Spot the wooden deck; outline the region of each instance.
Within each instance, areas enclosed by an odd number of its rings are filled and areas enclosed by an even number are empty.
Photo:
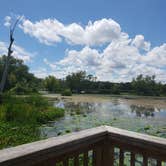
[[[139,163],[144,166],[153,165],[160,166],[166,162],[166,139],[137,133],[124,130],[107,126],[103,126],[95,128],[89,129],[74,133],[68,134],[63,136],[55,137],[44,140],[22,145],[16,147],[5,149],[0,151],[0,166],[61,166],[59,165],[66,166],[91,166],[89,165],[98,166],[109,166],[118,165],[123,166],[124,164],[133,166]]]

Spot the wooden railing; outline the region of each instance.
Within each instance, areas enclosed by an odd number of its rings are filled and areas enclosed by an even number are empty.
[[[92,166],[106,166],[121,165],[119,166],[130,165],[132,166],[137,165],[141,165],[145,166],[152,165],[160,166],[166,164],[166,139],[150,136],[107,126],[102,126],[96,128],[84,130],[76,133],[69,134],[62,136],[51,138],[44,140],[15,147],[6,149],[0,151],[0,166],[73,166]]]

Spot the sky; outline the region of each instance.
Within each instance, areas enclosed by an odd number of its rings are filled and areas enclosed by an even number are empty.
[[[139,74],[148,75],[156,75],[156,81],[166,82],[166,1],[164,0],[77,0],[17,0],[1,0],[0,7],[0,55],[6,54],[9,42],[9,27],[20,15],[22,17],[14,33],[15,42],[13,48],[13,56],[22,59],[25,64],[29,66],[30,71],[40,78],[44,78],[49,75],[53,75],[58,78],[63,78],[70,73],[82,70],[97,77],[97,79],[103,81],[122,82],[126,82],[130,81]]]

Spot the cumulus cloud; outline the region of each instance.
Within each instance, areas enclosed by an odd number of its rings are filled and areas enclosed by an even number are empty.
[[[121,28],[119,24],[113,20],[111,19],[104,19],[98,20],[94,22],[89,21],[89,23],[84,27],[76,23],[72,23],[68,25],[66,25],[55,19],[45,19],[40,21],[34,22],[34,23],[27,19],[23,19],[22,23],[20,27],[24,32],[25,33],[38,39],[40,42],[48,45],[57,43],[62,41],[64,37],[67,42],[71,44],[82,45],[88,45],[90,46],[95,45],[99,45],[107,43],[118,39],[122,36],[122,38],[125,34],[121,32]]]
[[[80,50],[81,51],[71,50],[67,51],[67,55],[62,60],[53,63],[54,67],[50,66],[51,62],[45,61],[51,68],[54,75],[60,78],[64,77],[70,72],[74,72],[84,70],[97,76],[98,80],[118,82],[124,82],[131,81],[133,77],[135,77],[140,74],[149,75],[156,75],[158,81],[166,82],[166,73],[164,67],[166,67],[166,44],[161,45],[163,46],[153,48],[152,50],[143,55],[139,51],[139,49],[132,44],[129,40],[120,43],[118,42],[113,42],[108,45],[103,51],[99,53],[96,49],[93,49],[87,46]]]
[[[130,38],[127,33],[122,31],[121,26],[115,21],[111,19],[101,19],[93,22],[89,21],[89,23],[84,26],[77,23],[72,23],[67,25],[55,19],[46,19],[35,22],[29,20],[24,18],[21,24],[20,23],[20,28],[27,34],[38,39],[42,43],[50,45],[64,41],[71,45],[82,45],[82,49],[78,50],[73,49],[66,51],[66,56],[57,62],[51,62],[45,58],[43,60],[45,64],[49,66],[51,70],[50,74],[54,75],[60,78],[64,77],[71,72],[75,72],[77,71],[84,70],[88,72],[97,76],[99,80],[103,80],[123,82],[131,81],[131,79],[139,74],[152,75],[156,75],[158,81],[166,82],[166,42],[163,45],[151,48],[151,43],[145,40],[144,36],[139,34],[134,37],[135,38]],[[102,51],[100,45],[106,46]]]
[[[148,42],[144,40],[144,36],[142,35],[136,35],[132,42],[132,44],[136,46],[138,48],[144,49],[145,51],[149,51],[150,49],[150,44],[151,46],[150,42]]]
[[[34,55],[34,53],[31,53],[27,51],[23,48],[15,44],[13,46],[13,51],[14,51],[12,55],[13,57],[23,60],[25,62],[29,62]],[[7,43],[0,41],[0,55],[7,55],[8,47]]]

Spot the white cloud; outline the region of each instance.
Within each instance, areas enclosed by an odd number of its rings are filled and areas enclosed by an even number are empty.
[[[156,75],[158,81],[166,82],[166,42],[162,45],[157,47],[151,48],[151,43],[145,40],[144,35],[136,35],[135,38],[130,38],[128,34],[122,31],[120,25],[112,19],[103,19],[92,22],[90,21],[87,25],[83,26],[77,23],[73,23],[66,25],[59,21],[55,19],[46,19],[35,22],[29,20],[24,18],[20,26],[21,29],[27,34],[38,39],[42,43],[49,45],[64,41],[63,38],[68,44],[75,45],[81,45],[84,47],[79,50],[70,50],[66,51],[66,56],[57,62],[51,62],[46,58],[43,59],[44,63],[50,67],[50,72],[40,70],[36,72],[38,76],[44,77],[51,74],[61,78],[65,77],[68,73],[84,70],[88,72],[97,76],[99,80],[119,81],[131,81],[131,79],[139,74],[152,75]],[[106,45],[102,52],[99,45]],[[96,49],[90,47],[94,45]],[[100,51],[96,50],[99,49]]]
[[[35,76],[39,78],[44,78],[49,75],[47,69],[45,68],[37,68],[39,69],[31,70],[30,71],[32,74],[33,72]]]
[[[138,48],[144,49],[145,51],[149,51],[150,49],[150,44],[151,46],[150,42],[148,42],[144,40],[144,36],[142,35],[136,35],[132,42],[132,44],[136,46]]]
[[[25,33],[38,39],[39,41],[48,45],[58,43],[56,42],[61,42],[63,37],[68,43],[72,44],[87,45],[91,46],[92,45],[99,45],[107,43],[120,38],[125,35],[121,32],[121,28],[118,23],[111,19],[102,19],[94,22],[90,22],[84,27],[76,23],[72,23],[68,25],[65,25],[59,21],[55,19],[45,19],[34,23],[27,19],[23,19],[22,23],[20,27],[24,32]]]
[[[34,53],[31,53],[27,51],[23,48],[15,44],[13,46],[13,51],[14,51],[12,55],[13,57],[23,60],[25,62],[29,62],[34,55]],[[0,55],[7,55],[8,47],[7,43],[0,41]]]
[[[52,73],[59,78],[61,78],[72,72],[81,71],[79,70],[84,70],[97,76],[98,80],[118,82],[124,82],[131,81],[133,77],[135,77],[140,74],[149,75],[156,75],[156,79],[159,81],[166,82],[166,72],[164,68],[166,65],[166,44],[161,45],[163,46],[153,48],[152,50],[143,55],[139,51],[139,49],[132,44],[130,39],[127,39],[122,42],[115,41],[110,44],[100,53],[95,49],[86,46],[81,51],[71,50],[67,51],[67,55],[62,60],[53,63],[54,67],[51,67],[52,62],[45,61],[51,68]]]
[[[4,26],[9,27],[10,27],[11,23],[11,17],[10,16],[6,16],[4,19]]]
[[[46,57],[45,59],[44,57],[43,62],[51,68],[54,69],[57,67],[56,64],[54,64],[48,61]]]

